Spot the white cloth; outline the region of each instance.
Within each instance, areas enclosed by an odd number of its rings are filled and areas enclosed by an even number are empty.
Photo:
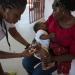
[[[48,49],[49,48],[50,40],[51,39],[48,39],[44,40],[40,39],[40,36],[44,34],[47,35],[49,34],[45,31],[43,30],[38,30],[35,37],[35,40],[43,46],[41,47],[44,47]]]
[[[3,27],[4,29],[3,23],[2,21],[2,28],[0,23],[0,42],[5,36],[5,35],[2,29]],[[4,20],[5,24],[7,28],[8,31],[10,27],[11,28],[12,28],[16,26],[13,24],[11,24],[7,22]]]

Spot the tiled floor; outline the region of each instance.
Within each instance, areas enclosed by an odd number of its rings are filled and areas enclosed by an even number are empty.
[[[20,34],[21,34],[30,44],[33,39],[35,35],[34,30],[33,32],[33,27],[34,23],[30,24],[29,23],[29,18],[28,11],[28,7],[27,5],[26,11],[23,13],[22,18],[16,25],[16,27]],[[22,58],[14,58],[10,59],[0,59],[0,61],[2,64],[4,71],[8,71],[6,72],[11,71],[16,71],[17,73],[17,75],[27,75],[27,73],[23,67],[22,66]],[[24,46],[19,43],[16,41],[9,35],[9,39],[11,46],[12,50],[16,52],[22,52],[24,50]],[[9,51],[9,49],[8,45],[6,41],[6,38],[5,38],[1,41],[0,42],[0,49],[5,51]],[[58,75],[55,73],[53,73],[53,75]],[[44,19],[41,19],[41,21],[44,21]]]

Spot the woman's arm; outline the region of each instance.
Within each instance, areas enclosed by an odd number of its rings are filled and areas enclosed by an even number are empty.
[[[50,60],[48,57],[42,57],[42,59],[41,60],[45,62],[50,61],[48,62],[55,61],[69,61],[75,59],[75,56],[74,56],[70,54],[63,54],[65,55],[57,56],[50,56]]]
[[[60,56],[52,56],[51,61],[69,61],[75,59],[75,55],[74,57],[72,54],[64,54]]]
[[[16,29],[15,26],[14,28],[10,28],[9,31],[10,35],[19,42],[25,46],[27,46],[29,44],[19,33]]]
[[[12,58],[16,58],[21,57],[30,56],[34,54],[36,50],[37,49],[32,49],[32,51],[30,46],[29,48],[25,50],[21,53],[12,53],[1,51],[0,52],[0,59]]]
[[[0,59],[13,58],[18,57],[22,57],[23,56],[22,53],[10,53],[2,51],[0,51]]]

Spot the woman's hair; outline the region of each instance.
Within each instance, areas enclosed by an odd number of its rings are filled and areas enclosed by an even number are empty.
[[[37,32],[38,25],[39,27],[41,23],[44,23],[42,22],[38,22],[34,24],[36,25],[33,26],[34,31]]]
[[[75,0],[57,0],[58,3],[62,6],[70,11],[74,11],[75,9]]]
[[[27,4],[27,0],[0,0],[0,4],[2,7],[11,8],[9,9],[14,8],[16,8],[19,7],[17,8],[25,6]]]

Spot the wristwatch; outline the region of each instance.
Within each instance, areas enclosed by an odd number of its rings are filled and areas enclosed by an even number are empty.
[[[25,49],[27,49],[30,45],[31,44],[28,44]]]

